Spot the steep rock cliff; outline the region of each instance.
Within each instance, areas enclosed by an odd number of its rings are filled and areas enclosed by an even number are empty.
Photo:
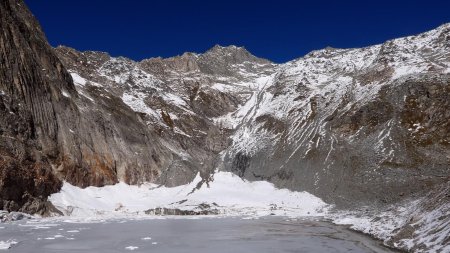
[[[76,96],[75,88],[69,75],[53,52],[39,26],[22,1],[7,0],[0,3],[0,113],[0,203],[4,209],[35,212],[48,208],[44,202],[49,194],[58,191],[61,186],[61,181],[54,175],[51,163],[59,154],[58,138],[62,125],[62,119],[59,115],[67,112],[72,113],[71,102],[63,96],[63,92]]]
[[[0,67],[0,139],[0,199],[5,210],[45,213],[52,208],[45,202],[47,196],[59,190],[64,180],[82,187],[93,185],[100,186],[118,182],[119,176],[128,182],[135,183],[141,180],[150,181],[157,177],[160,169],[167,167],[171,154],[159,141],[153,132],[149,131],[140,117],[120,100],[105,102],[98,98],[98,106],[91,106],[91,101],[78,93],[71,77],[47,42],[38,23],[21,0],[10,0],[1,2]]]

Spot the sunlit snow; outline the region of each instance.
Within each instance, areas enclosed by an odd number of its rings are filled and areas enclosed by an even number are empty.
[[[146,210],[160,207],[171,208],[177,208],[183,210],[193,210],[201,204],[205,203],[220,211],[220,215],[252,215],[259,216],[266,215],[307,216],[324,214],[329,206],[322,200],[306,192],[295,192],[285,189],[277,189],[270,183],[262,181],[254,182],[246,181],[229,172],[219,172],[214,175],[213,181],[209,183],[209,187],[204,183],[200,189],[193,191],[201,179],[199,175],[189,184],[181,186],[170,188],[153,184],[144,184],[139,186],[122,183],[111,186],[99,187],[90,187],[83,189],[65,183],[61,191],[50,196],[50,201],[59,209],[67,215],[78,217],[113,217],[119,215],[138,214],[143,215]]]

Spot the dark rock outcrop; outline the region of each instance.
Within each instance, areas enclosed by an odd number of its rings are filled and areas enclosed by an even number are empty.
[[[185,210],[174,208],[160,208],[150,209],[144,212],[148,215],[165,216],[169,216],[173,215],[178,216],[189,216],[210,215],[216,215],[220,214],[219,210],[210,207],[209,205],[205,206],[207,204],[203,204],[205,205],[194,208],[196,209],[190,210]]]

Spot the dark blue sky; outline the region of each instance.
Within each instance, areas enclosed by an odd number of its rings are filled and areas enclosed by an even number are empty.
[[[304,55],[310,51],[328,46],[344,48],[365,46],[380,43],[393,38],[420,33],[431,29],[450,21],[450,0],[397,1],[393,0],[360,1],[292,1],[288,0],[262,1],[229,0],[225,1],[173,0],[80,0],[72,1],[50,0],[25,0],[42,25],[52,46],[65,45],[81,50],[96,50],[109,52],[112,56],[124,56],[137,60],[158,56],[167,57],[178,55],[184,52],[203,52],[216,44],[245,46],[253,54],[278,62],[284,62]]]

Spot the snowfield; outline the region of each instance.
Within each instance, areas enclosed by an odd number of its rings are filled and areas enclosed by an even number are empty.
[[[157,208],[165,208],[185,210],[199,210],[199,206],[206,206],[217,211],[221,216],[258,216],[275,215],[295,217],[302,216],[320,216],[325,214],[330,207],[320,199],[306,192],[295,192],[285,189],[277,189],[270,183],[264,181],[252,182],[244,180],[229,172],[217,172],[208,184],[203,183],[199,189],[195,188],[202,182],[199,174],[190,184],[171,188],[148,183],[139,186],[120,183],[112,186],[98,187],[90,187],[83,189],[65,183],[61,191],[50,196],[49,200],[61,211],[66,215],[75,218],[97,219],[139,215],[146,216],[145,211]]]

